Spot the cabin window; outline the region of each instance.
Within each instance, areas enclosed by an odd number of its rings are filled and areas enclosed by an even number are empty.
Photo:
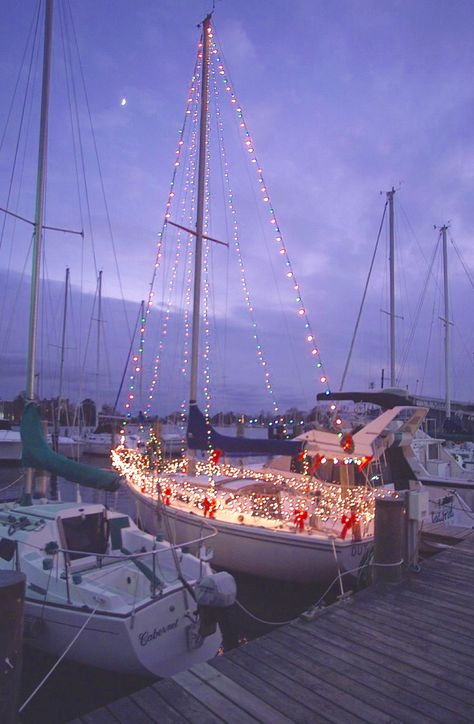
[[[428,459],[431,460],[438,460],[439,458],[438,444],[429,444],[428,447]]]
[[[102,512],[61,519],[65,540],[65,545],[68,550],[77,551],[79,553],[71,553],[70,557],[71,561],[82,557],[81,553],[84,555],[105,553],[108,541],[108,529],[106,515]]]

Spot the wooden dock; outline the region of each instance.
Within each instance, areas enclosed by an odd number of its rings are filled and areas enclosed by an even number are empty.
[[[310,621],[298,619],[292,623],[213,660],[155,684],[75,720],[73,724],[135,724],[191,722],[197,724],[225,722],[230,724],[308,722],[371,722],[375,723],[474,722],[474,536],[472,532],[457,545],[424,562],[420,573],[414,573],[401,584],[371,587],[340,603],[329,607]]]

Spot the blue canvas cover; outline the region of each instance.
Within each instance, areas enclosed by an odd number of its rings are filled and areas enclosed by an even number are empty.
[[[306,441],[254,439],[239,437],[226,436],[219,433],[210,425],[196,403],[190,404],[187,432],[187,444],[189,449],[196,450],[208,450],[210,445],[213,450],[220,450],[223,454],[234,455],[279,455],[296,456],[302,452]]]

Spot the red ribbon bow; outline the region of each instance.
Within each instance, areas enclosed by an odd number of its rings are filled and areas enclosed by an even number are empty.
[[[319,466],[320,465],[323,458],[323,456],[319,453],[314,457],[312,465],[309,467],[308,472],[310,474],[316,471]]]
[[[342,515],[341,522],[344,526],[341,532],[340,536],[343,541],[346,536],[348,531],[352,528],[357,521],[357,517],[355,513],[352,513],[350,516]]]
[[[302,510],[296,509],[294,512],[294,523],[297,524],[298,528],[300,531],[304,530],[304,522],[308,517],[308,513],[306,510]]]
[[[372,460],[373,459],[373,455],[369,455],[371,456],[364,456],[359,466],[359,470],[362,471]]]
[[[217,465],[219,461],[220,457],[222,453],[222,450],[218,449],[214,450],[211,457],[213,464]]]
[[[170,505],[171,494],[172,492],[170,487],[167,487],[164,491],[164,504],[168,506]]]
[[[204,517],[209,516],[209,518],[214,518],[215,515],[216,501],[215,499],[209,501],[206,497],[203,502],[204,512]]]

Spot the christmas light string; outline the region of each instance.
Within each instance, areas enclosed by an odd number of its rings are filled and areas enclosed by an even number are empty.
[[[144,316],[141,321],[139,351],[133,355],[131,363],[132,370],[129,379],[129,387],[125,406],[126,414],[120,429],[121,441],[123,442],[126,430],[126,426],[132,416],[132,407],[135,396],[135,381],[137,376],[141,371],[140,360],[143,354],[147,321],[153,305],[156,276],[161,263],[163,247],[163,238],[166,227],[166,221],[170,216],[170,211],[175,192],[175,185],[180,163],[180,157],[184,141],[188,118],[191,114],[191,109],[193,104],[202,61],[202,38],[198,44],[198,53],[190,87],[188,91],[183,123],[179,131],[172,176],[165,208],[165,216],[161,231],[157,234],[158,239],[152,278],[149,289]]]
[[[319,378],[319,382],[325,387],[325,394],[329,395],[330,391],[327,374],[324,370],[322,360],[315,339],[306,309],[304,305],[301,292],[283,237],[264,177],[262,168],[258,161],[253,141],[244,116],[242,108],[234,92],[224,65],[223,56],[216,40],[213,40],[211,56],[217,67],[217,72],[220,76],[227,95],[237,117],[238,123],[246,150],[251,164],[255,169],[257,176],[262,200],[268,211],[268,219],[273,229],[274,239],[279,246],[279,253],[283,260],[286,272],[286,277],[290,280],[293,290],[296,294],[297,314],[304,321],[305,339],[310,347],[310,353],[317,360],[315,364]]]
[[[219,93],[215,66],[212,65],[213,92],[217,125],[217,134],[227,198],[227,204],[231,215],[232,237],[238,261],[240,279],[245,303],[251,320],[252,334],[256,347],[257,359],[264,373],[265,387],[270,397],[274,415],[279,416],[279,407],[274,395],[268,363],[258,333],[256,320],[248,286],[242,252],[240,247],[238,213],[234,203],[234,196],[230,180],[230,169],[225,145],[223,120],[219,102]]]

